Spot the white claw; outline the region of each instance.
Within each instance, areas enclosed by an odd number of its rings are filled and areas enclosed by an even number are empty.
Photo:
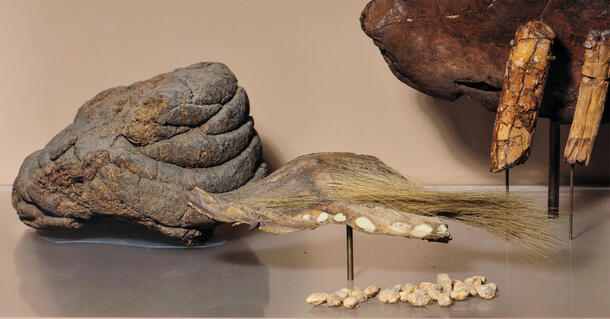
[[[431,233],[433,229],[432,228],[432,227],[426,224],[420,224],[414,228],[412,232],[413,236],[417,238],[421,238]]]
[[[324,212],[323,212],[319,214],[316,220],[319,223],[325,222],[328,219],[329,215],[328,213]]]
[[[333,216],[334,221],[339,222],[344,222],[346,220],[346,216],[344,214],[340,213],[337,214]]]
[[[363,216],[356,218],[355,222],[358,227],[367,232],[374,232],[376,228],[374,224],[366,217],[361,217]]]

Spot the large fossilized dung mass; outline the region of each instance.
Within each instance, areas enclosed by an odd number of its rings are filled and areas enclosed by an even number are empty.
[[[590,30],[606,30],[610,24],[610,2],[606,0],[553,0],[549,1],[513,0],[500,1],[492,0],[372,0],[364,9],[361,16],[362,28],[378,47],[395,76],[407,85],[432,96],[452,101],[465,94],[477,100],[489,110],[495,112],[498,106],[504,75],[504,68],[510,52],[510,41],[518,27],[527,21],[540,20],[550,26],[557,36],[553,52],[556,59],[551,65],[547,84],[539,115],[544,117],[556,118],[566,124],[572,121],[582,75],[583,58],[585,50],[583,43]]]
[[[45,229],[77,229],[86,224],[107,220],[119,220],[142,225],[187,244],[197,243],[206,237],[217,222],[197,212],[183,200],[185,189],[196,187],[211,193],[227,192],[265,176],[266,166],[262,161],[261,143],[253,127],[253,121],[249,116],[249,103],[245,90],[238,86],[236,78],[225,65],[218,63],[199,63],[126,86],[116,87],[100,93],[80,108],[73,123],[58,134],[41,150],[35,152],[26,158],[13,185],[12,202],[21,220],[28,226]]]

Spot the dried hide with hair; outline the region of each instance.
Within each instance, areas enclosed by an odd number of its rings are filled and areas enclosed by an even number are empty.
[[[390,235],[434,241],[448,241],[452,238],[443,219],[455,220],[485,230],[501,238],[518,244],[532,251],[543,254],[553,250],[558,241],[552,230],[552,224],[546,217],[546,207],[536,205],[528,198],[521,195],[490,192],[446,192],[430,190],[411,181],[375,157],[348,153],[319,153],[298,157],[265,178],[228,193],[212,194],[196,189],[186,193],[186,200],[190,205],[209,218],[220,221],[238,224],[246,224],[266,232],[281,234],[312,229],[328,224],[345,224],[365,233]]]

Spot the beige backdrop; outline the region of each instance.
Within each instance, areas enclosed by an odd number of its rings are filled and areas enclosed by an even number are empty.
[[[324,151],[348,151],[375,155],[400,171],[428,184],[466,185],[501,184],[504,176],[487,172],[493,115],[474,103],[463,99],[455,103],[444,102],[421,94],[401,83],[392,75],[377,49],[361,30],[358,19],[367,0],[199,1],[0,1],[0,148],[0,185],[11,185],[25,156],[45,145],[48,140],[72,121],[78,107],[103,89],[127,84],[200,61],[222,61],[230,67],[249,94],[255,126],[262,138],[266,159],[274,168],[301,154]],[[527,164],[511,171],[514,184],[543,184],[547,181],[548,120],[540,120],[532,154]],[[577,169],[577,184],[608,184],[610,172],[608,125],[603,125],[590,168]],[[566,136],[568,127],[562,128],[562,143]],[[567,169],[562,165],[564,183]]]

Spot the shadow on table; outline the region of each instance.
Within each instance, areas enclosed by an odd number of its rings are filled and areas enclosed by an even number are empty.
[[[516,243],[509,245],[489,234],[455,222],[448,222],[455,238],[449,244],[428,242],[423,240],[409,239],[393,236],[374,236],[355,232],[354,246],[356,262],[356,276],[361,276],[363,271],[373,270],[422,272],[437,269],[441,272],[477,272],[480,263],[501,265],[506,263],[507,253],[513,262],[523,262],[535,268],[544,269],[560,269],[567,255],[564,247],[548,259],[519,247]],[[314,269],[334,269],[345,265],[345,237],[338,237],[319,239],[313,238],[300,242],[293,241],[265,248],[257,249],[256,254],[268,267],[299,270]],[[242,257],[248,254],[248,250],[225,250],[217,257],[227,262],[249,265],[248,260]],[[562,242],[557,245],[563,247]]]
[[[15,252],[15,267],[20,278],[19,293],[39,316],[145,316],[149,317],[232,316],[264,316],[263,307],[269,302],[269,271],[238,235],[229,234],[225,244],[219,247],[183,249],[134,247],[102,244],[87,244],[77,243],[57,244],[46,241],[34,232],[28,231],[21,238]],[[241,251],[241,263],[225,262],[217,256],[228,250]]]

